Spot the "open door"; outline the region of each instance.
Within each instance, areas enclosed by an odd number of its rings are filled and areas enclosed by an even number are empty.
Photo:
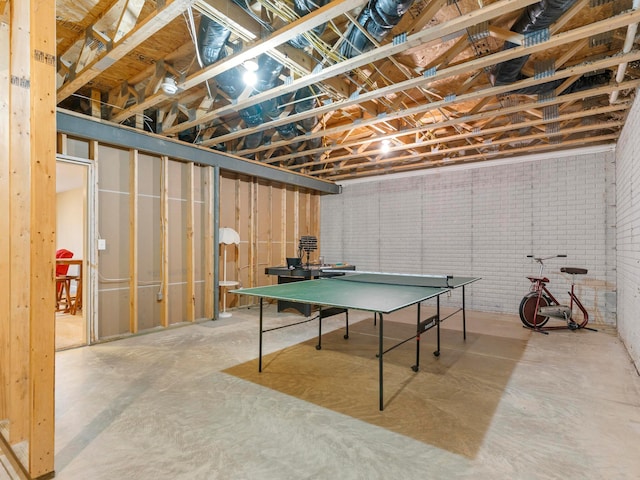
[[[88,293],[92,290],[88,283],[89,273],[87,260],[90,256],[88,236],[88,228],[89,164],[58,159],[56,165],[56,315],[55,341],[56,350],[84,346],[89,343]]]

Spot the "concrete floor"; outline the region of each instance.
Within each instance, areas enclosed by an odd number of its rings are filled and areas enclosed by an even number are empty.
[[[468,313],[468,331],[527,341],[524,351],[514,367],[475,456],[469,457],[443,449],[224,373],[225,369],[257,357],[258,311],[254,309],[235,310],[231,318],[161,331],[103,344],[56,353],[56,478],[61,480],[92,479],[184,480],[205,479],[475,479],[640,479],[640,378],[612,328],[601,327],[599,332],[556,331],[547,336],[522,329],[518,317],[472,312]],[[316,322],[271,332],[265,339],[265,354],[312,338],[317,332]],[[265,309],[272,322],[286,323],[301,318],[293,314],[276,314],[274,305]],[[342,317],[325,318],[326,331],[344,326]],[[443,343],[441,358],[424,354],[422,362],[438,362],[447,355],[447,345]],[[370,316],[361,312],[350,312],[352,323]],[[446,321],[444,328],[460,329],[454,318]],[[460,385],[460,396],[474,385]],[[502,355],[500,350],[486,353],[486,357]]]

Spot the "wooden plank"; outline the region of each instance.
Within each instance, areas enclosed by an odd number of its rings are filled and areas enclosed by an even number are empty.
[[[519,56],[541,52],[554,47],[577,41],[599,32],[627,26],[640,20],[640,10],[612,17],[606,20],[555,35],[548,41],[528,46],[504,50],[440,70],[427,79],[420,76],[370,91],[341,102],[340,107],[344,108],[393,94],[403,90],[420,87],[427,88],[432,82],[467,74]],[[324,104],[299,114],[291,115],[264,123],[252,129],[242,129],[201,142],[202,146],[231,141],[242,136],[313,116],[321,116],[336,109],[334,104]],[[382,122],[387,122],[406,117],[437,108],[446,108],[445,102],[424,103],[421,108],[404,109],[380,118],[374,118],[358,124],[359,128],[369,126]],[[177,133],[183,129],[212,119],[224,114],[229,107],[225,106],[209,112],[197,121],[189,120],[164,131],[166,133]],[[236,109],[246,108],[266,99],[270,95],[267,91],[252,96],[245,101],[236,103],[232,106]],[[311,75],[278,89],[278,94],[296,90],[310,84],[309,79],[316,76]],[[305,139],[338,134],[353,128],[351,125],[344,125],[305,137]],[[458,95],[456,104],[481,96],[494,96],[493,90],[483,89],[468,96]],[[331,70],[365,56],[361,55],[322,70],[319,75],[323,77]],[[479,20],[484,19],[489,9],[502,2],[498,2],[475,12],[471,16],[480,15]],[[263,147],[251,150],[257,151],[280,146],[280,142],[272,142],[269,147]],[[374,50],[376,55],[387,47],[394,47],[391,43]],[[441,27],[437,27],[420,33],[430,35]],[[502,86],[500,90],[494,94],[498,94],[509,91],[509,87]],[[538,79],[537,84],[551,81],[550,77]],[[622,60],[617,56],[612,63],[617,66]],[[244,154],[241,149],[237,154]],[[278,161],[272,157],[271,162]]]
[[[9,24],[0,19],[0,232],[10,232],[10,194],[9,171],[10,112],[9,107],[10,78],[9,73],[10,43]],[[8,235],[2,234],[0,238],[0,422],[8,418],[9,410],[8,402],[10,387],[10,334],[10,244]],[[0,2],[0,14],[4,11],[7,2]]]
[[[161,205],[161,270],[162,294],[161,317],[161,324],[164,328],[169,326],[169,299],[168,295],[169,271],[169,238],[168,231],[169,223],[168,190],[169,160],[168,156],[161,156],[161,200],[160,198]]]
[[[163,28],[196,0],[165,0],[165,6],[154,14],[149,16],[137,27],[124,36],[114,47],[88,64],[86,68],[76,74],[74,79],[64,84],[57,92],[57,101],[60,102],[71,95],[116,62],[124,57],[157,32]]]
[[[91,116],[95,118],[101,118],[101,92],[96,89],[91,89]]]
[[[31,194],[30,213],[31,236],[30,241],[30,339],[30,396],[29,460],[28,471],[33,479],[54,472],[55,400],[55,378],[54,374],[55,352],[55,293],[56,204],[54,200],[56,192],[56,134],[55,127],[56,25],[55,3],[47,0],[30,0],[30,70],[31,86],[29,119],[31,124],[30,145]]]
[[[287,254],[287,200],[287,192],[286,187],[283,186],[280,200],[281,204],[280,209],[281,207],[281,229],[280,236],[281,248],[280,255],[281,259],[286,259],[286,257],[291,256]]]
[[[10,98],[11,120],[9,137],[10,227],[9,233],[10,239],[10,335],[11,339],[9,379],[11,387],[8,400],[9,406],[9,444],[14,444],[28,440],[31,400],[29,396],[30,339],[29,290],[30,284],[31,186],[30,182],[31,162],[30,120],[30,83],[31,79],[30,64],[31,60],[29,30],[30,2],[17,2],[12,5],[10,24]]]
[[[88,339],[91,343],[95,342],[98,336],[97,328],[98,308],[98,301],[99,267],[98,263],[100,258],[98,249],[97,240],[99,233],[99,194],[98,196],[100,182],[98,165],[99,161],[100,143],[96,140],[91,140],[88,142],[89,148],[89,157],[93,162],[93,166],[89,170],[90,174],[90,181],[88,197],[89,202],[88,206],[89,210],[89,240],[94,239],[94,245],[89,245],[89,249],[93,251],[92,258],[87,266],[87,306],[83,308],[87,319],[89,331]]]
[[[130,294],[129,303],[130,333],[137,333],[139,324],[138,319],[138,230],[137,226],[138,206],[138,191],[139,151],[130,149],[129,176],[129,270],[130,279],[129,290]]]
[[[118,22],[115,34],[113,40],[114,43],[120,40],[124,35],[128,33],[134,28],[146,0],[128,0],[122,10],[120,18]]]
[[[288,84],[279,86],[276,93],[273,89],[258,93],[241,101],[235,102],[232,106],[226,105],[210,112],[198,120],[191,119],[164,130],[165,134],[176,133],[226,114],[230,108],[238,110],[260,103],[277,95],[293,92],[305,87],[348,72],[362,66],[403,52],[415,46],[419,46],[457,32],[502,14],[506,8],[512,9],[524,7],[538,0],[500,0],[468,14],[460,16],[439,26],[423,30],[410,35],[404,43],[388,43],[363,54],[337,63],[312,74],[295,80]],[[286,38],[290,33],[295,32],[302,25],[298,22],[304,21],[308,31],[313,27],[313,19],[318,15],[332,18],[358,6],[354,5],[342,10],[348,4],[334,0],[334,1],[290,24],[263,40],[192,75],[178,85],[181,89],[189,89],[218,74],[240,64],[246,60],[255,57],[280,43],[286,42],[293,37]],[[166,96],[153,97],[120,113],[114,117],[114,121],[122,121],[141,111],[165,100]],[[248,133],[246,129],[241,131],[243,136]],[[226,141],[229,135],[219,137]],[[207,145],[214,142],[202,142],[201,145]],[[362,103],[362,99],[358,101],[350,100],[354,103]],[[318,115],[319,111],[315,111],[312,115]],[[330,110],[336,109],[334,104]],[[423,80],[418,78],[418,84]],[[341,109],[347,104],[341,104]],[[404,85],[405,81],[397,84]]]
[[[267,51],[285,43],[302,33],[306,32],[326,22],[328,18],[333,18],[358,7],[363,4],[365,0],[335,0],[292,22],[265,38],[246,46],[239,52],[192,74],[178,85],[182,90],[188,90],[223,72],[240,65],[247,60],[255,58]],[[167,95],[160,90],[157,94],[114,116],[112,120],[117,123],[156,105],[167,99]],[[524,1],[533,2],[533,0],[512,0],[516,1]],[[185,128],[191,122],[184,122]],[[167,131],[173,133],[173,127]],[[181,126],[178,131],[185,129]],[[194,125],[201,122],[196,121]],[[211,119],[208,115],[207,120]]]
[[[204,314],[206,318],[213,319],[215,314],[214,309],[215,286],[214,277],[214,232],[214,196],[215,192],[214,173],[214,167],[204,166],[204,224],[203,228],[204,256]]]
[[[257,242],[259,234],[258,223],[259,225],[259,203],[258,199],[259,193],[259,183],[255,177],[252,177],[250,185],[250,213],[249,234],[248,241],[249,239],[248,262],[250,266],[248,274],[248,280],[250,285],[256,285],[259,252]],[[236,278],[240,279],[241,272],[239,266],[240,252],[239,250],[235,265],[236,271]],[[237,209],[236,225],[239,225],[240,215],[239,209]]]
[[[195,264],[194,253],[195,249],[194,226],[194,210],[195,206],[194,187],[194,163],[190,162],[186,165],[187,171],[187,204],[186,227],[186,253],[185,257],[187,282],[186,289],[187,303],[186,320],[192,322],[195,320]]]

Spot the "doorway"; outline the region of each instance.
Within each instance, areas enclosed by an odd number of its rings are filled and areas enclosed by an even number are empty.
[[[86,282],[90,278],[87,259],[89,255],[87,233],[89,164],[65,160],[58,158],[56,164],[56,276],[55,349],[60,350],[83,346],[89,343],[88,293],[92,290]]]

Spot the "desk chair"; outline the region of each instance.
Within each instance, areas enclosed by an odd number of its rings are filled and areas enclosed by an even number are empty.
[[[70,289],[70,282],[71,278],[67,275],[69,268],[69,264],[56,264],[56,311],[64,310],[60,306],[64,303],[65,310],[68,310],[71,304]],[[73,252],[66,249],[60,249],[56,251],[56,259],[69,259],[73,257]]]

